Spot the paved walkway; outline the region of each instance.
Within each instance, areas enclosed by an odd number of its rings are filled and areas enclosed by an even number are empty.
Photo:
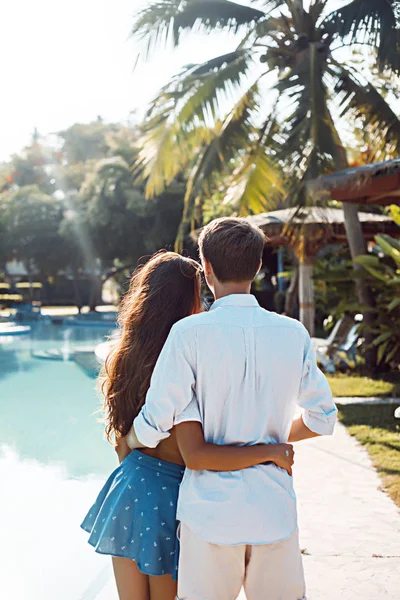
[[[366,452],[347,432],[343,425],[338,423],[333,437],[321,438],[297,444],[296,457],[295,482],[298,499],[300,529],[309,600],[398,600],[400,595],[400,515],[395,505],[386,494],[380,491],[381,481],[373,468]]]
[[[400,513],[387,495],[380,490],[380,480],[372,466],[366,451],[348,434],[344,427],[339,422],[333,437],[322,438],[298,444],[296,450],[295,483],[298,499],[299,523],[306,575],[308,600],[400,600]],[[110,580],[95,600],[109,600],[113,597],[113,584]],[[243,592],[238,600],[246,600]]]
[[[338,398],[334,398],[337,405],[352,405],[357,404],[374,405],[393,404],[397,405],[400,404],[400,398],[390,397],[342,397]]]

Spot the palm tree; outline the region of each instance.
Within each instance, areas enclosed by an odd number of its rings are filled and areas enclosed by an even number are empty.
[[[167,42],[178,46],[184,33],[195,31],[210,32],[226,31],[235,33],[240,40],[234,51],[197,65],[188,65],[160,90],[146,116],[143,146],[139,159],[142,174],[147,180],[147,195],[158,194],[181,170],[191,168],[179,241],[193,215],[202,187],[216,169],[227,169],[227,198],[239,212],[270,209],[271,190],[275,201],[280,179],[275,165],[286,165],[296,188],[295,200],[299,202],[305,194],[301,183],[322,174],[348,167],[345,145],[340,135],[340,126],[344,118],[360,127],[377,125],[385,134],[386,142],[400,148],[400,122],[368,67],[368,62],[375,56],[377,73],[400,73],[400,34],[398,26],[397,0],[351,0],[342,8],[329,11],[330,0],[269,0],[251,1],[244,5],[226,0],[153,0],[137,17],[133,32],[146,40],[149,54]],[[355,205],[343,204],[347,235],[353,259],[365,252],[365,244]],[[361,49],[365,58],[363,65],[345,64],[341,58],[346,47],[348,52]],[[358,278],[357,283],[360,302],[370,307],[374,302],[366,285]]]

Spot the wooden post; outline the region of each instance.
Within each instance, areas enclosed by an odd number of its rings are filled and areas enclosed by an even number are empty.
[[[314,287],[313,276],[313,258],[309,256],[302,256],[299,261],[299,294],[300,316],[300,321],[306,328],[310,334],[310,336],[314,336],[315,320]]]

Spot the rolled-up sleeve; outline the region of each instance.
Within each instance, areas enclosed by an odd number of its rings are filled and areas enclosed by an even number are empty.
[[[190,348],[183,342],[179,332],[173,328],[161,352],[153,373],[145,404],[139,414],[134,421],[134,427],[136,435],[140,443],[147,447],[155,448],[163,439],[168,437],[178,415],[182,413],[191,401],[195,390],[195,378],[193,362],[190,355]]]
[[[193,422],[193,421],[202,423],[202,419],[199,408],[197,400],[194,395],[189,405],[185,409],[185,410],[175,417],[174,421],[174,425],[176,425],[187,422]]]
[[[302,417],[305,425],[312,431],[321,435],[332,435],[337,418],[337,408],[333,401],[332,394],[329,384],[325,376],[318,367],[315,352],[313,349],[310,336],[305,331],[306,339],[303,361],[303,371],[298,400],[298,405],[304,409]]]

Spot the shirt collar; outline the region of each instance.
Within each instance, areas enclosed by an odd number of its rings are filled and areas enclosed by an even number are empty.
[[[250,294],[230,294],[232,295],[225,296],[215,301],[211,307],[210,310],[220,307],[225,306],[248,307],[252,307],[259,306],[258,302],[254,295]]]

